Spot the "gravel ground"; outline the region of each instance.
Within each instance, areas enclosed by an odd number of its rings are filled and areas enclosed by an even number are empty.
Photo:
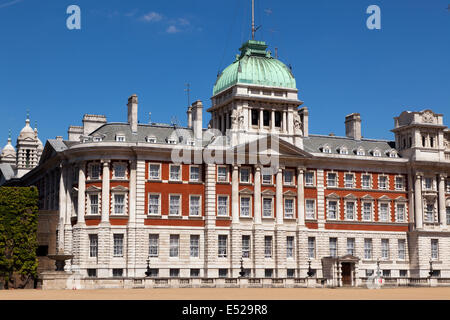
[[[225,300],[342,300],[352,299],[357,300],[407,300],[411,299],[430,300],[450,300],[450,288],[390,288],[374,289],[350,288],[328,289],[296,288],[273,288],[269,289],[251,288],[246,289],[226,288],[150,289],[111,289],[89,290],[0,290],[0,300],[213,300],[217,299]]]

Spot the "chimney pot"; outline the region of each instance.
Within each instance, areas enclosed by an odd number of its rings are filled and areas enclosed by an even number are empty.
[[[354,113],[347,115],[345,118],[346,136],[355,140],[361,140],[361,118],[359,113]]]

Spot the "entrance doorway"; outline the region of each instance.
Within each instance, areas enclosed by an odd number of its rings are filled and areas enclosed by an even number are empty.
[[[351,286],[352,284],[352,267],[351,263],[342,263],[342,269],[341,267],[342,275],[342,284],[345,286]]]

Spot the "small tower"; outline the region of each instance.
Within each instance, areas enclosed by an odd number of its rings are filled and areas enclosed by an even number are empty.
[[[17,178],[21,177],[38,165],[40,154],[38,156],[39,142],[40,142],[37,136],[37,129],[33,130],[30,124],[29,116],[27,113],[26,125],[21,131],[18,138],[16,147],[17,151],[17,159],[16,163],[17,171]],[[42,147],[42,142],[40,144]],[[39,151],[42,153],[42,150]]]
[[[16,165],[16,151],[14,147],[12,146],[11,141],[11,129],[9,132],[8,142],[1,152],[0,161],[1,164],[10,164],[13,169]]]

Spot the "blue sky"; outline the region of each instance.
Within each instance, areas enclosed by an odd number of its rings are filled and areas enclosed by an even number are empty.
[[[250,38],[250,0],[209,1],[205,0],[128,1],[108,0],[0,0],[0,146],[6,143],[9,128],[13,129],[13,143],[24,124],[27,108],[33,125],[37,121],[41,141],[60,135],[66,137],[69,124],[80,125],[83,113],[105,114],[109,121],[126,121],[126,99],[135,92],[139,97],[139,121],[145,124],[151,111],[153,122],[169,122],[176,115],[182,125],[186,124],[187,97],[183,87],[187,81],[191,84],[191,100],[201,99],[208,108],[217,73],[231,63],[241,44]],[[420,110],[429,108],[450,118],[450,19],[449,0],[405,0],[387,1],[343,0],[292,1],[284,0],[257,0],[256,18],[261,27],[256,40],[265,40],[273,51],[277,46],[280,60],[293,66],[300,98],[310,110],[310,133],[345,135],[344,118],[347,113],[360,112],[363,122],[363,137],[392,139],[393,118],[405,110]],[[67,30],[66,25],[66,8],[74,3],[81,8],[82,30]],[[381,30],[368,30],[366,26],[366,8],[373,3],[381,7]],[[205,127],[209,118],[208,113],[204,122]]]

